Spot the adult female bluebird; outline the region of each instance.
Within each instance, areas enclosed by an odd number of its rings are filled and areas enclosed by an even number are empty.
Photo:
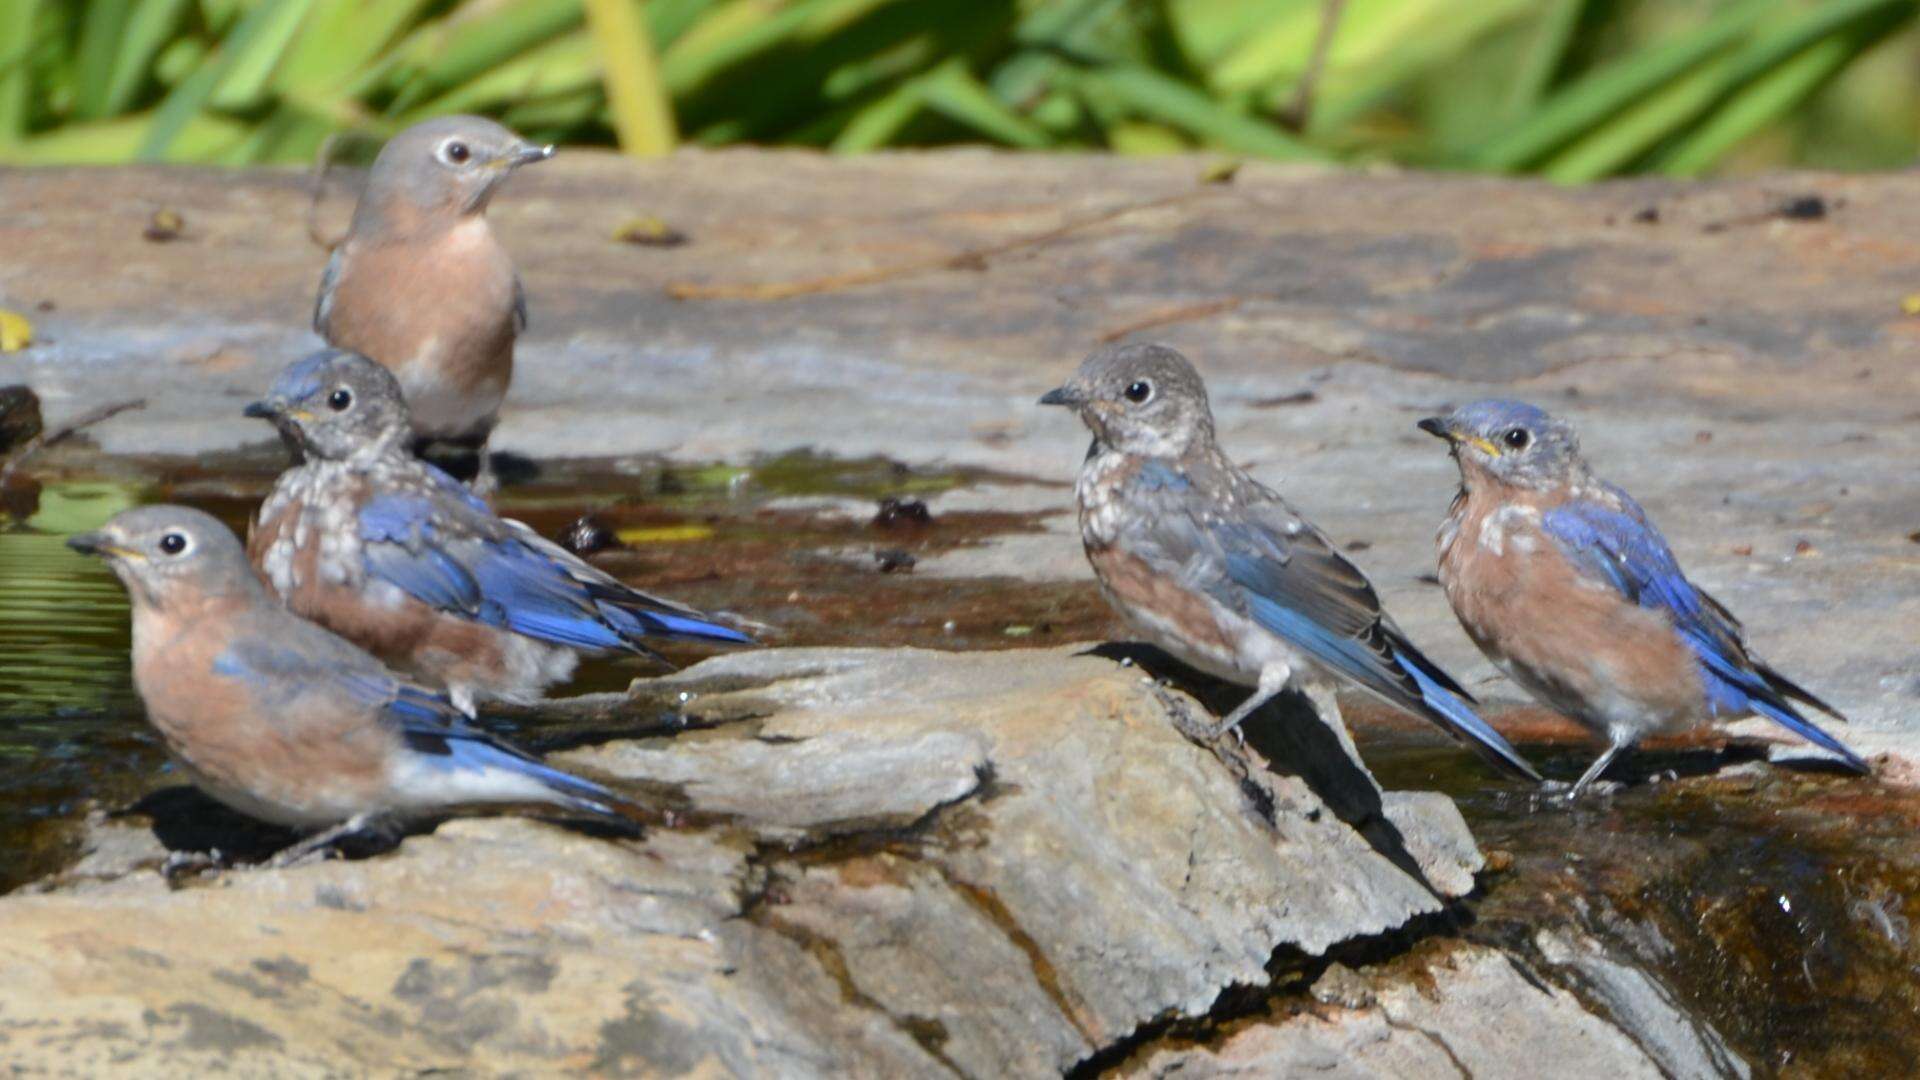
[[[451,477],[408,452],[408,412],[393,374],[362,355],[326,349],[286,368],[266,399],[248,407],[247,415],[273,420],[305,459],[282,475],[255,517],[247,548],[252,561],[293,610],[354,642],[403,672],[444,689],[470,715],[477,700],[535,701],[547,687],[570,677],[580,654],[628,653],[653,657],[647,639],[752,643],[747,635],[688,608],[632,589],[515,521],[502,519]]]
[[[103,557],[126,586],[133,606],[133,679],[152,723],[193,781],[212,797],[254,818],[298,829],[336,828],[308,841],[281,858],[312,851],[352,832],[471,806],[494,804],[544,805],[611,821],[636,821],[639,808],[597,784],[557,771],[470,726],[446,698],[404,683],[365,651],[288,611],[259,582],[233,533],[207,514],[177,506],[152,506],[122,512],[99,530],[69,538],[73,549]]]
[[[1516,401],[1483,400],[1418,425],[1450,443],[1462,483],[1438,536],[1440,578],[1461,625],[1493,662],[1533,695],[1608,740],[1608,748],[1572,787],[1577,798],[1618,756],[1648,734],[1683,731],[1717,716],[1763,715],[1832,753],[1858,772],[1870,771],[1864,761],[1798,711],[1795,700],[1844,721],[1837,711],[1762,661],[1747,646],[1741,625],[1720,603],[1687,580],[1663,536],[1629,494],[1592,475],[1571,426],[1535,407]]]
[[[451,116],[424,121],[392,137],[375,160],[346,237],[333,253],[321,281],[312,325],[330,345],[368,355],[395,372],[411,405],[417,449],[438,443],[455,444],[479,454],[478,489],[493,486],[484,448],[510,385],[515,338],[526,322],[525,296],[510,258],[489,227],[484,213],[497,188],[520,166],[550,158],[553,147],[530,144],[494,121],[472,116]]]
[[[1230,462],[1217,445],[1203,381],[1186,358],[1164,345],[1109,346],[1091,355],[1067,383],[1043,396],[1040,403],[1074,408],[1095,436],[1076,485],[1083,544],[1107,600],[1148,640],[1199,669],[1255,691],[1213,731],[1230,731],[1295,679],[1330,673],[1469,742],[1498,767],[1537,782],[1539,774],[1470,707],[1467,692],[1413,646],[1385,613],[1369,580],[1287,502]]]

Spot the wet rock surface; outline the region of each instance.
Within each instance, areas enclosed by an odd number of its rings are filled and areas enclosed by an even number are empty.
[[[453,821],[375,857],[282,870],[227,869],[168,883],[156,869],[191,802],[92,824],[87,856],[63,875],[0,901],[0,1042],[17,1069],[131,1072],[592,1069],[607,1072],[814,1075],[1036,1075],[1122,1066],[1258,1067],[1334,1053],[1357,1063],[1420,1064],[1442,1043],[1464,1062],[1492,1061],[1532,1040],[1561,1040],[1587,1075],[1627,1075],[1653,1061],[1626,1028],[1686,1023],[1670,1003],[1610,1016],[1476,945],[1415,976],[1363,963],[1365,989],[1302,1035],[1297,1017],[1203,1052],[1151,1050],[1157,1029],[1205,1020],[1224,1001],[1272,992],[1307,1010],[1339,980],[1330,953],[1371,949],[1398,934],[1438,935],[1458,913],[1335,813],[1297,776],[1345,763],[1265,760],[1193,744],[1174,731],[1177,710],[1198,705],[1112,659],[1076,649],[976,654],[897,650],[777,650],[731,655],[643,685],[641,699],[684,700],[689,729],[669,737],[578,746],[555,759],[675,805],[685,824],[634,841],[514,819]],[[1444,796],[1400,796],[1391,811],[1420,870],[1450,896],[1471,885],[1481,856]],[[1510,1006],[1512,1027],[1475,1036],[1475,1010]],[[1276,957],[1322,968],[1307,989],[1274,985],[1295,978]]]

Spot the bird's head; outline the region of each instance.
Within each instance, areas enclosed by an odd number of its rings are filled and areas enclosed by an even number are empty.
[[[387,142],[372,165],[361,206],[373,216],[398,227],[403,219],[453,220],[483,212],[500,184],[519,167],[551,158],[554,147],[531,143],[498,123],[482,117],[461,115],[430,119],[403,130]],[[356,216],[355,229],[359,230],[363,221]]]
[[[1191,363],[1176,350],[1156,343],[1106,346],[1090,355],[1066,382],[1040,399],[1039,403],[1073,408],[1102,444],[1120,452],[1149,457],[1177,458],[1212,441],[1214,428],[1205,386]]]
[[[1419,428],[1448,442],[1465,479],[1470,481],[1480,475],[1511,486],[1534,488],[1552,487],[1574,478],[1584,467],[1580,457],[1578,439],[1570,425],[1533,405],[1513,400],[1489,399],[1468,404],[1446,415],[1420,420]]]
[[[370,447],[384,447],[404,441],[410,430],[410,419],[400,386],[390,371],[363,355],[343,350],[323,349],[287,367],[276,380],[266,397],[245,407],[246,416],[270,421],[309,456],[327,460],[342,460]]]
[[[131,509],[118,514],[97,530],[70,536],[66,543],[74,550],[103,558],[126,586],[135,604],[158,608],[192,603],[198,598],[245,594],[261,588],[235,535],[225,525],[204,512],[181,506],[159,505]]]

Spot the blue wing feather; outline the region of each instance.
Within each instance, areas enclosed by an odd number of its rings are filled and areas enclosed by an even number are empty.
[[[1867,771],[1864,760],[1798,712],[1787,698],[1796,697],[1832,713],[1832,709],[1752,657],[1747,651],[1741,629],[1727,612],[1688,581],[1663,536],[1632,498],[1613,488],[1619,509],[1585,501],[1565,503],[1542,516],[1542,527],[1580,572],[1606,584],[1637,605],[1667,614],[1680,638],[1698,660],[1711,712],[1735,716],[1758,713],[1844,759],[1852,768]]]

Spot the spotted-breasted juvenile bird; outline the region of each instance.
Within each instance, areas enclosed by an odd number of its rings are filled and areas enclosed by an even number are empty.
[[[1040,403],[1074,408],[1094,435],[1076,487],[1082,538],[1103,593],[1136,631],[1180,660],[1254,692],[1216,727],[1216,735],[1234,728],[1294,680],[1330,675],[1440,726],[1513,775],[1539,780],[1531,766],[1471,708],[1466,691],[1417,650],[1385,613],[1370,582],[1314,525],[1227,459],[1216,443],[1213,419],[1201,378],[1184,356],[1164,345],[1130,344],[1096,350],[1065,384],[1044,396]]]
[[[447,443],[479,454],[478,490],[492,489],[485,448],[511,382],[515,339],[527,322],[524,293],[510,257],[490,229],[485,213],[500,185],[520,166],[550,158],[554,148],[532,144],[492,120],[471,116],[448,116],[424,121],[393,136],[375,159],[345,239],[334,249],[320,284],[312,325],[328,344],[370,356],[396,373],[412,410],[416,450]]]
[[[293,850],[308,852],[353,832],[487,804],[545,805],[597,819],[632,822],[643,816],[635,805],[599,785],[549,767],[470,725],[446,697],[403,682],[368,653],[288,611],[258,580],[233,532],[200,510],[154,505],[121,513],[97,531],[70,537],[73,549],[103,557],[126,586],[132,603],[134,681],[150,720],[192,780],[212,797],[254,818],[303,830],[330,829]]]
[[[1866,762],[1799,712],[1796,701],[1845,721],[1838,712],[1751,653],[1741,625],[1722,604],[1687,580],[1663,535],[1629,494],[1592,474],[1570,425],[1527,403],[1487,399],[1418,423],[1420,428],[1449,442],[1462,482],[1438,537],[1440,579],[1459,621],[1491,661],[1539,699],[1607,740],[1608,748],[1572,787],[1577,797],[1622,753],[1649,734],[1681,732],[1718,717],[1765,716],[1865,773]]]
[[[571,675],[580,654],[628,653],[652,657],[649,639],[750,644],[750,637],[687,607],[634,590],[514,520],[502,519],[451,477],[407,451],[408,415],[393,374],[359,354],[325,349],[286,368],[264,400],[247,407],[247,415],[272,420],[305,458],[281,476],[254,518],[248,555],[292,609],[356,643],[397,669],[446,691],[469,714],[480,700],[530,701]]]

